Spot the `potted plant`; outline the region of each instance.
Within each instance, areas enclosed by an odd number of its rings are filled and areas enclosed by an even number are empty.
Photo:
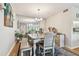
[[[15,35],[17,41],[23,40],[22,39],[23,35],[20,33],[16,32]]]
[[[23,34],[19,33],[19,37],[22,41]]]

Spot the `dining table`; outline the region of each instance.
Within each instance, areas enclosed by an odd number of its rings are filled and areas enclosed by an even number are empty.
[[[28,34],[28,35],[31,39],[33,42],[33,46],[34,56],[36,56],[36,52],[35,54],[36,48],[36,43],[39,42],[44,39],[44,34],[32,33],[34,34]]]

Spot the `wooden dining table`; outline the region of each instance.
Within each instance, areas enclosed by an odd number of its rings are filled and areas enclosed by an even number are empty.
[[[40,35],[42,34],[33,33],[35,34],[28,34],[29,38],[30,37],[33,42],[33,46],[34,52],[34,57],[36,55],[35,50],[36,52],[36,43],[42,41],[40,40],[44,40],[44,34]]]

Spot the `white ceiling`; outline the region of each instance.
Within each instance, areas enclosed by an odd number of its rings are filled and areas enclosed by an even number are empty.
[[[75,7],[79,7],[79,4],[73,4],[69,3],[71,4],[65,3],[61,4],[63,3],[12,3],[13,10],[14,10],[16,14],[21,15],[23,15],[29,17],[37,17],[37,10],[39,7],[40,11],[40,17],[45,18],[49,17],[49,16],[57,14],[57,13],[62,11],[68,8]]]

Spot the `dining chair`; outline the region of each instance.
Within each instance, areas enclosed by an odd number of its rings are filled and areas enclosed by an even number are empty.
[[[29,40],[27,38],[23,38],[21,42],[21,47],[20,48],[21,52],[21,56],[30,56],[32,51],[32,46],[30,46],[27,40]]]
[[[42,48],[41,46],[39,47],[43,49],[42,53],[40,49],[40,54],[44,55],[45,57],[45,54],[50,52],[51,49],[52,51],[52,55],[54,55],[54,48],[55,44],[54,39],[54,33],[52,32],[50,32],[48,33],[45,34],[44,44]]]

